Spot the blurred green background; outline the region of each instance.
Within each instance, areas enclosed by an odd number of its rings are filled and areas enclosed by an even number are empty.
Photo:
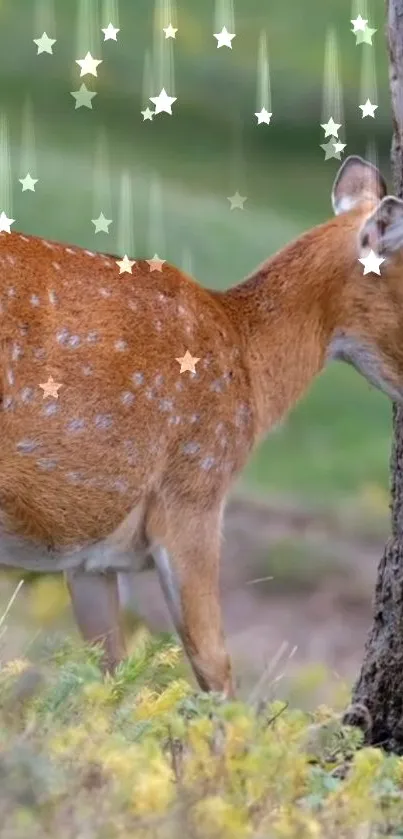
[[[356,45],[350,20],[357,7],[346,0],[239,0],[236,2],[233,49],[216,49],[214,0],[180,0],[172,8],[174,26],[179,27],[172,49],[176,97],[172,115],[163,114],[144,122],[140,112],[146,105],[144,70],[148,50],[151,73],[155,70],[154,6],[152,0],[119,0],[119,16],[111,21],[120,28],[117,41],[104,42],[99,26],[106,26],[117,3],[77,0],[2,0],[0,4],[0,108],[9,140],[3,130],[0,193],[10,205],[2,208],[16,220],[13,228],[106,252],[119,252],[123,225],[127,226],[128,197],[122,199],[122,176],[125,174],[132,200],[130,217],[132,257],[151,256],[156,250],[165,259],[189,269],[202,284],[223,289],[241,278],[289,240],[331,215],[330,194],[339,161],[325,161],[322,142],[325,45],[330,30],[335,34],[343,112],[342,139],[348,144],[343,155],[357,153],[365,156],[370,143],[390,184],[389,151],[391,136],[383,1],[362,4],[362,15],[377,29],[372,45]],[[387,399],[372,389],[348,367],[331,364],[281,428],[260,447],[240,480],[259,490],[312,499],[318,503],[357,498],[371,486],[387,493],[391,413]],[[273,117],[270,126],[256,126],[257,52],[260,31],[267,32]],[[363,53],[370,51],[376,73],[378,109],[375,120],[362,118],[360,88]],[[25,176],[22,135],[27,106],[31,109],[29,148],[33,154],[32,176],[39,178],[35,193],[22,191],[18,179]],[[96,58],[103,58],[97,76],[81,79],[75,59],[84,57],[86,50],[78,52],[88,33],[88,47]],[[93,100],[93,109],[76,109],[70,91],[77,91],[83,81],[99,94]],[[53,55],[38,55],[32,38],[39,38],[44,29],[57,40]],[[109,234],[95,234],[91,221],[101,210],[114,221]],[[94,169],[100,135],[107,139],[104,175]],[[227,197],[237,190],[247,198],[243,211],[231,211]],[[96,193],[111,184],[110,199],[97,206]],[[118,223],[123,200],[127,221]],[[10,174],[11,196],[7,199],[7,171]]]

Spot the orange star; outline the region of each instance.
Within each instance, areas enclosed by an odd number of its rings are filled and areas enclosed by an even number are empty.
[[[51,396],[57,399],[58,397],[58,390],[63,385],[60,383],[56,383],[51,375],[47,382],[39,385],[44,391],[43,397],[44,399],[49,396]]]
[[[153,258],[145,261],[149,264],[150,270],[150,272],[156,270],[162,272],[162,267],[165,262],[165,260],[160,259],[156,253]]]
[[[188,371],[192,373],[196,373],[195,367],[196,363],[200,360],[200,358],[192,357],[188,350],[187,350],[182,358],[178,357],[176,359],[181,366],[180,373]]]

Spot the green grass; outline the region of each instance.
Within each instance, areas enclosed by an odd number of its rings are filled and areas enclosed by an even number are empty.
[[[359,731],[341,727],[338,713],[322,706],[313,715],[287,707],[287,703],[255,691],[246,702],[223,703],[218,695],[197,695],[180,673],[177,649],[170,642],[156,639],[142,643],[111,679],[102,680],[96,654],[67,645],[35,669],[27,659],[15,660],[0,668],[0,818],[2,839],[44,839],[56,836],[60,839],[88,836],[92,839],[173,839],[180,834],[190,839],[327,839],[402,836],[402,760],[371,748],[359,749],[363,741]],[[317,680],[324,674],[316,673],[299,680],[302,686]]]

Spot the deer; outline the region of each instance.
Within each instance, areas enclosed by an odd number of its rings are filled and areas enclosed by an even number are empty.
[[[220,547],[225,501],[231,486],[258,442],[283,419],[331,359],[351,363],[370,383],[397,402],[403,401],[403,201],[387,194],[387,185],[377,167],[354,154],[342,163],[330,193],[335,216],[288,243],[241,282],[224,291],[206,289],[177,268],[160,259],[127,260],[129,267],[122,271],[115,257],[13,231],[0,233],[1,460],[0,473],[0,567],[64,573],[77,626],[86,643],[101,643],[104,670],[112,673],[127,654],[119,607],[118,574],[127,571],[141,572],[151,554],[173,622],[201,689],[233,698],[235,691],[230,658],[226,648],[220,604]],[[382,270],[366,271],[360,261],[372,251],[382,259]],[[54,383],[54,392],[44,392],[48,382]]]

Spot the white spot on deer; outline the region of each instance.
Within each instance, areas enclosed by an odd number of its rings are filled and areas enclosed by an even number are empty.
[[[89,332],[86,339],[88,343],[96,343],[98,340],[98,333],[94,331],[90,331],[92,332]]]
[[[123,494],[127,492],[129,488],[129,483],[121,479],[117,479],[110,482],[109,481],[109,486],[114,490],[118,492]]]
[[[204,369],[207,369],[210,365],[211,361],[211,357],[209,354],[203,361],[203,365]]]
[[[186,333],[189,335],[191,335],[193,331],[191,326],[188,324],[186,324],[185,329]]]
[[[7,370],[7,380],[8,382],[11,386],[14,385],[15,379],[13,372],[9,367]]]
[[[10,410],[12,410],[14,407],[14,403],[12,397],[8,396],[6,397],[5,398],[3,404],[3,409],[7,411]]]
[[[208,456],[202,460],[201,463],[201,468],[206,471],[208,471],[214,466],[215,462],[215,458],[211,456]]]
[[[34,294],[30,296],[30,301],[33,306],[39,306],[40,304],[40,300],[38,296],[39,295]]]
[[[110,428],[113,422],[113,419],[111,415],[106,415],[98,414],[95,418],[95,424],[97,428],[104,429]]]
[[[127,457],[127,461],[129,465],[135,465],[137,458],[137,448],[135,444],[132,440],[125,440],[123,444],[126,452]]]
[[[66,475],[67,479],[73,483],[76,484],[82,483],[85,479],[84,475],[80,472],[72,471],[70,471],[66,473]]]
[[[200,421],[200,414],[195,413],[191,415],[190,419],[190,423],[193,424],[194,424]]]
[[[53,267],[57,270],[61,270],[61,267],[59,263],[57,262],[52,262]]]
[[[137,311],[138,307],[136,302],[130,300],[129,302],[128,300],[128,307],[133,311]]]
[[[120,339],[116,341],[114,345],[116,350],[119,351],[125,351],[128,347],[127,341]]]
[[[200,450],[200,444],[199,444],[195,442],[191,442],[184,444],[182,447],[184,454],[189,455],[197,454]]]
[[[137,386],[139,386],[144,383],[144,374],[141,372],[136,372],[131,376],[133,383]]]
[[[38,442],[30,439],[25,439],[16,443],[16,447],[19,452],[25,453],[29,453],[33,451],[38,448],[39,444]]]
[[[211,392],[212,391],[218,393],[222,393],[223,391],[223,384],[221,380],[220,379],[216,379],[216,380],[212,382],[209,388]]]
[[[50,249],[54,249],[55,247],[55,246],[47,241],[42,239],[41,242],[42,240],[43,245]]]
[[[88,255],[92,257],[95,257],[97,254],[91,251],[87,250],[83,251]]]
[[[74,348],[80,345],[81,341],[80,337],[76,335],[73,335],[69,337],[68,342],[68,346]]]
[[[185,309],[182,305],[178,305],[178,309],[177,310],[179,315],[184,316],[186,314],[186,310]]]
[[[175,385],[175,389],[179,392],[181,392],[183,389],[183,385],[182,381],[178,380]]]
[[[110,267],[112,266],[112,262],[109,260],[105,258],[102,261],[104,262],[102,263],[108,267]]]
[[[29,239],[25,236],[22,234],[19,235],[20,239],[26,242],[29,242]]]
[[[161,302],[166,303],[167,301],[167,297],[164,293],[160,292],[158,295],[158,298]]]
[[[68,329],[64,327],[56,333],[56,338],[57,342],[63,345],[67,344],[69,338],[69,334]]]
[[[75,255],[75,251],[72,249],[68,247],[65,247],[65,252],[66,252],[72,255]]]
[[[48,294],[49,300],[52,305],[56,305],[58,301],[57,295],[56,294],[53,290],[49,290]]]
[[[155,378],[155,385],[158,387],[162,386],[164,382],[164,378],[162,374],[157,374],[157,376]]]
[[[165,412],[167,411],[171,411],[173,408],[173,400],[170,398],[164,398],[159,401],[159,408],[160,410]]]
[[[34,395],[34,391],[33,388],[29,387],[24,387],[21,392],[21,399],[23,403],[27,403],[32,401]]]
[[[102,288],[99,289],[99,293],[105,298],[106,298],[110,297],[112,292],[111,291],[110,289],[106,289],[102,287]]]
[[[11,297],[15,297],[15,291],[14,287],[10,287],[8,290],[8,296]]]
[[[126,391],[121,394],[121,400],[122,404],[126,405],[130,405],[134,403],[135,398],[134,394],[129,391]]]
[[[21,346],[16,343],[13,344],[13,345],[11,357],[13,362],[14,361],[18,361],[19,359],[23,354],[23,350]]]
[[[44,348],[38,348],[34,349],[33,354],[36,360],[43,360],[46,356],[46,352]]]
[[[10,254],[6,254],[6,258],[10,264],[14,266],[16,262],[15,258]]]
[[[54,415],[59,412],[59,407],[55,402],[51,402],[46,405],[44,405],[40,413],[44,416],[50,416]]]
[[[81,418],[74,418],[67,423],[67,430],[74,433],[82,431],[85,427],[85,420]]]
[[[37,464],[38,468],[44,471],[53,471],[56,467],[58,462],[54,459],[48,458],[41,458],[36,461],[36,466]]]
[[[92,365],[83,365],[82,369],[83,375],[88,376],[92,375],[93,371],[93,369]]]
[[[169,418],[168,423],[171,425],[176,425],[180,424],[181,421],[181,417],[179,416],[173,416]]]
[[[19,332],[22,336],[26,336],[28,333],[28,325],[24,324],[19,327]]]
[[[158,332],[160,332],[162,328],[162,324],[161,321],[157,320],[155,323],[155,327]]]
[[[251,411],[248,405],[242,402],[237,408],[236,412],[235,423],[238,428],[247,426],[249,424]]]

